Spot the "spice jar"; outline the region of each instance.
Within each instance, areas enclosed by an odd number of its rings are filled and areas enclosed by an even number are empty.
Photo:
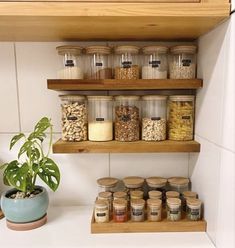
[[[164,46],[148,46],[143,48],[144,60],[144,65],[142,68],[142,79],[166,79],[167,77],[167,70],[168,66],[167,61],[167,56],[168,48]]]
[[[108,222],[109,220],[109,211],[108,202],[106,201],[100,200],[96,200],[95,205],[95,220],[97,223],[101,223]]]
[[[99,192],[114,192],[115,188],[117,185],[119,180],[115,178],[109,177],[105,177],[103,178],[99,178],[97,181],[98,186],[99,188]]]
[[[142,199],[135,199],[131,201],[131,221],[139,222],[144,221],[145,209],[145,201]]]
[[[82,67],[83,63],[81,54],[82,52],[82,48],[78,46],[69,46],[65,45],[67,46],[60,46],[56,48],[57,51],[59,55],[61,55],[63,59],[62,62],[63,66],[61,70],[58,71],[58,78],[61,79],[83,79],[83,71]]]
[[[184,191],[182,194],[182,207],[183,211],[186,211],[186,205],[187,205],[186,203],[187,199],[195,199],[197,198],[197,194],[196,192],[188,191]]]
[[[113,201],[113,221],[116,222],[126,222],[128,218],[127,215],[127,201],[122,199],[118,199]]]
[[[171,96],[169,97],[168,108],[168,137],[170,140],[174,140],[185,141],[193,140],[194,117],[194,96],[192,95],[185,95],[179,96]]]
[[[152,199],[160,199],[161,201],[162,197],[162,192],[160,191],[152,190],[148,192],[149,198]]]
[[[115,79],[139,79],[140,77],[140,71],[138,63],[138,59],[139,47],[133,46],[119,46],[115,48]]]
[[[99,192],[98,196],[98,200],[108,201],[106,202],[108,202],[109,210],[109,214],[111,217],[112,209],[112,193],[107,191],[108,192]]]
[[[189,198],[191,199],[187,199],[187,219],[194,221],[197,221],[201,219],[201,207],[202,203],[199,199],[195,199]]]
[[[113,130],[112,111],[112,107],[113,103],[112,100],[112,96],[88,96],[88,139],[91,141],[109,141],[113,139]]]
[[[147,96],[143,96],[142,99],[142,140],[149,141],[161,141],[166,139],[166,102],[167,96],[149,95]]]
[[[167,191],[166,194],[166,199],[173,198],[179,198],[180,196],[179,192],[175,191]]]
[[[140,108],[139,97],[137,96],[119,96],[115,97],[115,140],[120,141],[135,141],[139,140],[140,134]]]
[[[131,191],[130,193],[130,197],[131,201],[137,199],[143,199],[144,192],[139,190],[135,190],[137,191]]]
[[[195,78],[196,72],[196,50],[197,50],[196,46],[176,46],[171,48],[171,53],[169,66],[170,70],[170,78],[173,79],[191,79]]]
[[[126,192],[118,191],[113,193],[113,198],[114,200],[121,199],[127,200],[127,193]]]
[[[173,221],[177,221],[181,219],[181,200],[176,198],[168,198],[167,201],[167,220]]]
[[[161,221],[162,209],[162,201],[158,199],[148,199],[147,202],[147,217],[148,221]]]
[[[168,179],[168,181],[170,188],[172,191],[176,191],[180,193],[181,195],[184,191],[188,191],[189,189],[189,180],[188,178],[180,177],[172,177]]]
[[[90,46],[86,48],[86,52],[87,56],[88,64],[87,78],[90,79],[111,79],[112,77],[112,69],[110,64],[110,60],[111,48],[106,46]]]
[[[61,121],[62,125],[62,140],[67,141],[82,141],[87,140],[87,104],[86,99],[84,96],[72,95],[61,95],[60,97],[61,101],[61,105],[62,117]]]

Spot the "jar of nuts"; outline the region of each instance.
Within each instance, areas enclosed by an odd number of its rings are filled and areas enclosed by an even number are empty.
[[[196,98],[192,95],[174,95],[176,96],[171,96],[169,97],[168,106],[168,136],[169,140],[187,141],[192,140],[193,140],[194,122],[194,98]]]
[[[140,109],[139,105],[140,105],[138,96],[118,96],[116,97],[115,98],[115,140],[120,141],[135,141],[139,140],[140,134]]]
[[[83,96],[71,95],[62,95],[60,96],[62,103],[61,102],[62,118],[62,140],[67,141],[83,141],[87,140],[87,105],[86,98]]]
[[[143,96],[142,99],[142,140],[149,141],[161,141],[166,139],[166,101],[167,97],[165,96],[151,95],[147,96]]]
[[[133,46],[119,46],[115,48],[115,79],[139,79],[140,77],[140,70],[138,60],[139,47]]]
[[[176,46],[171,48],[171,53],[169,66],[170,72],[170,78],[173,79],[191,79],[195,78],[196,72],[196,53],[197,47],[195,46]]]

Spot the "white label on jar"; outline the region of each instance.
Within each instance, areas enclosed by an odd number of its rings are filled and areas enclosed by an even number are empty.
[[[132,215],[135,216],[142,216],[143,214],[143,213],[142,209],[132,209]]]
[[[161,62],[162,61],[156,60],[152,60],[154,61],[149,61],[149,64],[152,65],[152,68],[158,68],[160,66]]]
[[[126,68],[130,68],[132,64],[132,61],[123,61],[122,64],[123,67]]]
[[[191,65],[192,61],[189,59],[182,59],[182,64],[183,66],[187,66],[187,67]]]
[[[96,118],[96,121],[104,121],[104,118]]]
[[[69,59],[65,61],[65,66],[68,67],[74,67],[75,65],[74,61],[70,59]]]

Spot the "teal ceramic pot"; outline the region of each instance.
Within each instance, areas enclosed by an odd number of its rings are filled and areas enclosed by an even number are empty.
[[[12,189],[2,194],[1,199],[1,207],[6,219],[12,222],[21,223],[31,222],[39,219],[45,215],[47,211],[49,203],[49,199],[47,191],[44,187],[38,186],[36,186],[36,188],[41,190],[42,192],[38,194],[34,197],[33,198],[19,199],[11,199],[6,197],[6,196],[11,194],[17,190],[13,189]]]

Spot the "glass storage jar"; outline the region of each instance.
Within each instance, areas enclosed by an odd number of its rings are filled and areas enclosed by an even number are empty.
[[[112,193],[107,191],[108,192],[99,192],[98,196],[98,200],[108,201],[106,202],[108,202],[109,210],[109,214],[111,217],[112,211]]]
[[[147,96],[143,96],[142,99],[142,140],[149,141],[161,141],[166,139],[166,102],[167,96],[149,95]]]
[[[113,195],[113,200],[122,199],[127,200],[127,193],[126,192],[118,191],[116,192],[114,192]]]
[[[56,48],[58,54],[62,56],[62,70],[61,68],[58,72],[58,78],[61,79],[83,79],[84,76],[83,71],[83,58],[81,54],[82,54],[82,48],[78,46],[71,46],[67,45],[65,46],[60,46]]]
[[[168,70],[167,56],[168,48],[164,46],[148,46],[143,48],[144,60],[144,64],[142,68],[142,79],[166,79],[167,77],[167,68]]]
[[[176,191],[180,193],[181,195],[184,191],[188,191],[189,189],[189,182],[190,182],[188,178],[182,177],[170,177],[172,178],[168,178],[168,182],[171,190],[174,191]]]
[[[127,201],[122,199],[118,199],[113,201],[113,221],[116,222],[126,222],[128,218],[127,209]]]
[[[131,192],[134,191],[143,191],[143,189],[144,179],[141,177],[133,176],[129,176],[131,177],[125,177],[123,180],[123,182],[125,186],[125,190],[130,197]]]
[[[158,199],[162,200],[162,192],[160,192],[162,191],[152,190],[148,192],[149,198],[152,199]]]
[[[96,200],[95,205],[95,221],[98,223],[104,223],[109,221],[109,211],[108,202],[106,201],[100,200]]]
[[[140,69],[139,65],[138,60],[139,47],[135,46],[119,46],[115,48],[115,59],[114,63],[115,69],[114,76],[115,74],[115,79],[139,79],[140,77]]]
[[[186,211],[186,205],[187,205],[186,203],[187,199],[197,199],[197,194],[196,192],[188,191],[184,191],[182,194],[182,207],[183,211]]]
[[[167,179],[162,177],[150,177],[146,179],[147,184],[149,188],[149,190],[155,190],[163,192],[167,189],[166,188]]]
[[[142,199],[135,199],[131,201],[131,221],[138,222],[144,221],[145,213],[145,201]]]
[[[158,199],[148,199],[147,202],[147,217],[148,221],[161,221],[162,209],[162,201]]]
[[[193,221],[197,221],[201,219],[201,208],[202,202],[198,199],[194,199],[190,198],[192,199],[187,199],[187,217],[188,219]]]
[[[113,139],[113,132],[112,109],[113,105],[112,96],[88,96],[88,139],[91,141],[109,141]]]
[[[196,53],[197,47],[195,46],[176,46],[171,48],[171,53],[169,66],[170,68],[170,78],[173,79],[191,79],[195,78],[196,72]]]
[[[173,221],[177,221],[181,219],[181,200],[177,198],[168,198],[167,201],[167,220]]]
[[[168,136],[169,140],[188,141],[193,140],[194,128],[194,98],[196,98],[192,95],[174,95],[176,96],[171,96],[169,97],[168,106]]]
[[[115,178],[109,177],[105,177],[103,178],[99,178],[97,181],[98,187],[98,191],[101,192],[112,192],[112,193],[114,192],[119,180]]]
[[[87,65],[87,73],[86,78],[91,79],[111,79],[112,77],[112,71],[110,55],[111,53],[111,48],[106,46],[90,46],[86,48],[87,60],[88,64]]]
[[[140,107],[139,96],[116,96],[115,99],[115,140],[120,141],[135,141],[139,140],[140,134]]]
[[[61,105],[62,117],[61,121],[62,125],[62,140],[67,141],[83,141],[87,140],[87,102],[85,97],[84,96],[72,95],[61,95],[60,97],[61,101]]]

